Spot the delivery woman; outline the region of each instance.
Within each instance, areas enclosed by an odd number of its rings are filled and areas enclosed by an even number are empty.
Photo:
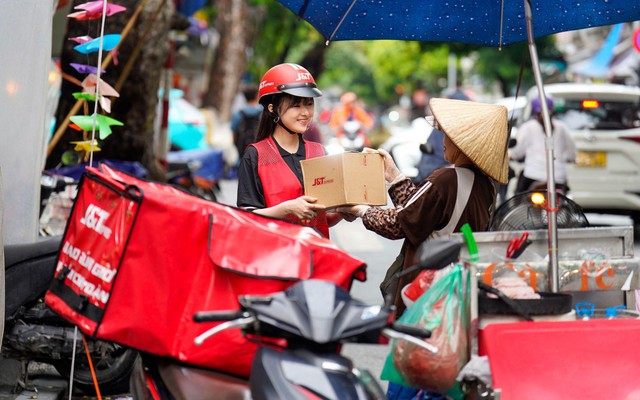
[[[304,195],[303,180],[300,161],[325,155],[325,150],[321,144],[304,140],[303,135],[310,126],[314,113],[314,98],[322,95],[321,91],[317,88],[313,77],[303,66],[287,63],[274,66],[264,74],[259,87],[259,102],[263,107],[255,143],[248,147],[240,163],[238,174],[238,185],[237,206],[267,216],[285,219],[318,229],[325,237],[329,238],[329,227],[342,220],[339,213],[326,213],[325,206],[318,204],[316,198]]]

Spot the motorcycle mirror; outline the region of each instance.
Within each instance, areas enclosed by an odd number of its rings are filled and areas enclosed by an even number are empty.
[[[418,248],[416,254],[415,266],[417,270],[423,270],[427,269],[432,270],[439,270],[458,260],[462,244],[460,241],[447,238],[437,238],[423,242]]]

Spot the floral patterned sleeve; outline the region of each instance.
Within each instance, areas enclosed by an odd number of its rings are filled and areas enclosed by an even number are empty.
[[[389,189],[389,195],[395,207],[404,206],[408,200],[415,192],[417,188],[411,181],[409,178],[404,178],[391,186]]]
[[[393,203],[395,208],[384,209],[380,207],[371,207],[362,218],[365,228],[389,239],[401,239],[406,237],[398,221],[397,214],[398,210],[404,205],[411,195],[415,192],[416,188],[408,177],[396,183],[389,188],[389,194]]]

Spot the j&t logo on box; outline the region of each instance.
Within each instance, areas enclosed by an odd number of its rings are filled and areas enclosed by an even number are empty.
[[[312,186],[319,186],[325,184],[331,183],[335,180],[331,179],[326,179],[326,177],[317,177],[319,178],[315,178],[313,183]]]
[[[84,217],[80,219],[80,223],[102,235],[107,239],[111,236],[112,230],[104,224],[106,220],[109,216],[108,212],[98,207],[93,204],[90,204],[85,212]]]

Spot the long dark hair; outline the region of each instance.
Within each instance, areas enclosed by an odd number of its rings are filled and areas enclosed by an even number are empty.
[[[269,95],[262,98],[260,102],[263,106],[256,136],[256,142],[267,138],[276,130],[276,119],[290,108],[303,102],[309,98],[295,96],[284,93],[279,93],[277,94]],[[273,105],[274,112],[269,111],[269,104]]]

